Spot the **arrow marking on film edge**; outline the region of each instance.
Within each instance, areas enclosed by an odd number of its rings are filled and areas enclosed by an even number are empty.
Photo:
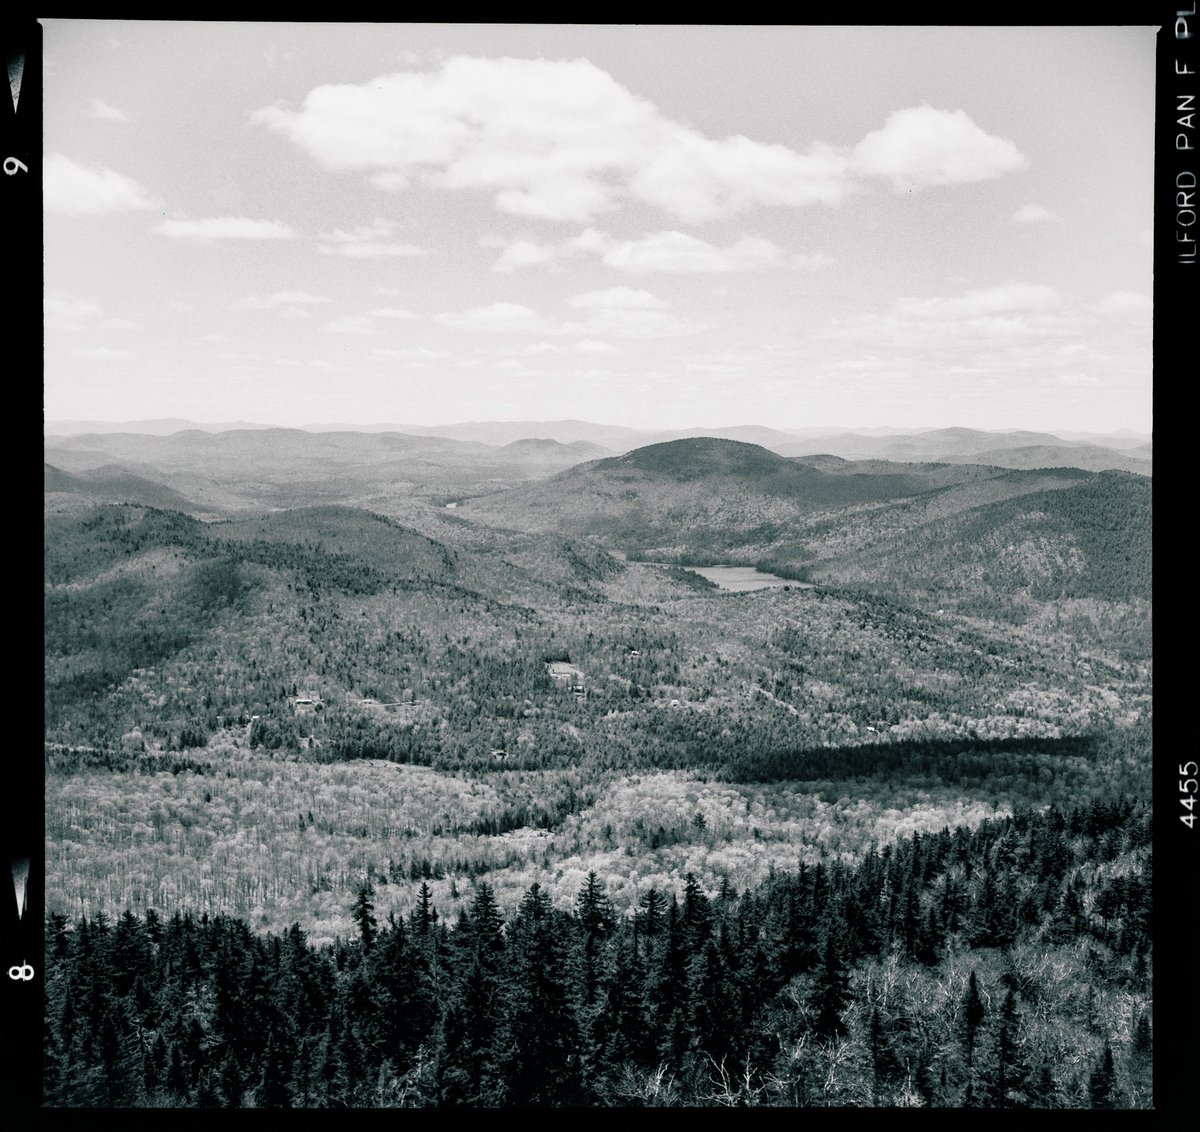
[[[14,111],[17,111],[22,82],[25,57],[22,52],[9,57],[7,64],[7,70]]]
[[[18,915],[19,920],[23,917],[26,907],[26,893],[30,862],[29,857],[12,861],[11,868]]]

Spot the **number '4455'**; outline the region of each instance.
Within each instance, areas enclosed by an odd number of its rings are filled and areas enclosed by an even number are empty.
[[[1179,784],[1180,793],[1186,796],[1180,798],[1180,803],[1189,812],[1180,816],[1180,820],[1190,829],[1194,827],[1196,816],[1194,812],[1198,788],[1198,780],[1195,776],[1200,768],[1196,762],[1190,761],[1179,766],[1180,779]],[[1183,777],[1191,774],[1194,777]]]

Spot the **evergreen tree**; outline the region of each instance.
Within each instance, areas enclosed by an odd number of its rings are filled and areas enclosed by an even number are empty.
[[[370,951],[374,943],[377,932],[377,926],[374,914],[374,888],[370,880],[366,879],[359,887],[353,911],[353,917],[359,929],[361,941],[365,951]]]
[[[736,979],[726,963],[716,942],[709,939],[691,963],[691,1012],[694,1040],[698,1048],[718,1063],[735,1052],[741,1025]]]
[[[577,898],[575,921],[579,929],[580,939],[578,959],[580,992],[584,1009],[589,1010],[595,1003],[598,978],[599,955],[604,941],[609,935],[613,926],[613,916],[610,903],[601,883],[594,872],[590,872]]]
[[[1152,1058],[1153,1048],[1151,1027],[1149,1019],[1145,1013],[1140,1013],[1135,1024],[1129,1052],[1129,1078],[1134,1095],[1133,1100],[1135,1105],[1142,1107],[1150,1103],[1152,1091]]]
[[[823,964],[809,999],[809,1006],[815,1013],[814,1030],[820,1039],[829,1039],[844,1036],[848,1031],[841,1014],[850,1001],[849,978],[841,948],[835,932],[831,930],[827,937]]]
[[[986,1015],[986,1009],[979,993],[976,973],[972,969],[963,1003],[962,1041],[965,1084],[962,1099],[962,1107],[983,1107],[987,1097],[981,1085],[977,1056],[978,1037]]]
[[[288,1084],[291,1061],[286,1055],[285,1044],[278,1041],[273,1033],[268,1039],[263,1058],[264,1068],[258,1096],[258,1105],[265,1108],[286,1109],[292,1107],[291,1093]]]
[[[682,938],[689,955],[695,955],[703,946],[709,937],[712,923],[712,914],[709,900],[693,873],[689,872],[686,877],[682,913]]]
[[[1011,988],[1006,994],[997,1023],[994,1049],[984,1087],[984,1099],[989,1108],[1022,1108],[1028,1106],[1029,1098],[1027,1089],[1029,1072],[1019,1044],[1020,1018]]]
[[[1090,1077],[1089,1086],[1089,1099],[1092,1107],[1102,1109],[1118,1107],[1116,1093],[1116,1078],[1114,1062],[1111,1046],[1106,1042],[1103,1053]]]
[[[501,1047],[504,1051],[505,1104],[519,1105],[559,1105],[579,1103],[582,1095],[578,1054],[579,1036],[567,983],[565,930],[537,882],[526,892],[513,924],[507,952],[509,970]]]
[[[662,893],[652,886],[639,900],[638,922],[642,933],[645,938],[651,941],[655,940],[661,930],[666,910],[666,900]]]

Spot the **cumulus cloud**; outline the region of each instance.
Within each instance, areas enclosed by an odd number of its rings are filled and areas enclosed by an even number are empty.
[[[1060,297],[1055,289],[1044,285],[1013,283],[990,288],[972,290],[959,297],[903,298],[896,302],[895,315],[907,319],[974,319],[1023,313],[1047,311],[1059,305]]]
[[[321,328],[323,332],[345,334],[360,334],[365,335],[375,333],[376,328],[370,319],[364,314],[343,316],[326,324]]]
[[[161,204],[134,180],[109,168],[91,168],[83,166],[60,154],[49,154],[43,164],[43,208],[48,212],[69,215],[106,215],[159,208]]]
[[[299,291],[282,291],[261,298],[254,294],[233,305],[233,309],[264,311],[279,311],[295,315],[307,316],[309,312],[303,308],[330,302],[329,298]]]
[[[296,237],[296,232],[286,224],[271,220],[256,220],[240,216],[194,220],[166,220],[153,227],[154,232],[174,238],[188,239],[199,242],[206,242],[229,239],[249,240],[291,239]]]
[[[371,318],[377,318],[407,320],[419,320],[422,316],[408,309],[389,307],[385,308],[374,308],[365,313]]]
[[[554,343],[544,340],[516,347],[507,347],[497,352],[522,357],[540,356],[548,354],[565,355],[576,353],[591,355],[616,356],[625,353],[621,348],[611,343],[590,339],[583,339],[569,343]]]
[[[1147,295],[1135,292],[1119,291],[1108,295],[1097,304],[1097,311],[1103,315],[1133,318],[1149,317],[1152,313],[1153,305],[1152,299]]]
[[[960,184],[988,180],[1023,167],[1026,159],[1011,141],[986,134],[962,109],[950,112],[926,106],[901,109],[890,115],[884,127],[870,133],[855,146],[853,164],[856,172],[890,179],[896,192],[905,192],[931,186]]]
[[[621,286],[599,291],[593,291],[578,295],[568,300],[570,306],[580,309],[598,308],[611,309],[647,309],[658,310],[665,309],[668,304],[647,291]]]
[[[833,261],[825,255],[789,255],[769,240],[747,235],[723,248],[694,236],[677,231],[665,231],[630,240],[620,240],[595,229],[588,229],[579,236],[556,243],[540,244],[524,239],[508,242],[489,242],[504,249],[491,270],[499,272],[510,272],[526,267],[549,263],[583,252],[598,255],[606,266],[632,274],[672,273],[676,274],[741,272],[776,267],[821,267]]]
[[[450,328],[474,332],[507,333],[529,333],[538,334],[550,331],[550,327],[540,314],[530,308],[519,304],[504,302],[498,302],[459,313],[444,313],[437,316],[437,321]]]
[[[50,289],[45,293],[43,301],[43,324],[45,329],[59,332],[76,333],[95,330],[136,330],[140,324],[128,319],[113,317],[104,317],[101,307],[92,300],[83,299],[55,289]]]
[[[393,238],[398,227],[395,223],[384,220],[377,220],[369,225],[359,226],[347,231],[336,229],[329,233],[322,233],[318,238],[320,251],[325,254],[336,254],[354,258],[382,258],[423,256],[428,254],[426,250]]]
[[[702,324],[684,321],[667,310],[668,305],[647,292],[624,287],[616,287],[601,291],[584,293],[569,300],[569,305],[584,313],[584,320],[557,324],[530,308],[515,303],[499,302],[463,312],[439,314],[436,321],[453,329],[468,331],[513,334],[582,336],[588,345],[579,344],[580,352],[611,353],[597,338],[607,337],[644,338],[675,337],[693,334],[704,328]],[[547,352],[545,343],[533,345],[529,352]]]
[[[562,244],[539,245],[528,240],[518,239],[504,246],[501,256],[493,265],[492,270],[498,272],[511,272],[527,267],[548,263],[572,253],[574,249],[569,241]]]
[[[391,362],[402,368],[429,368],[433,362],[450,358],[451,354],[447,351],[430,349],[426,347],[407,347],[405,348],[375,348],[371,353],[374,358]]]
[[[725,248],[719,248],[696,237],[676,231],[665,231],[639,240],[625,241],[614,245],[603,255],[604,262],[611,267],[634,273],[670,272],[675,273],[720,272],[742,271],[777,265],[783,261],[783,252],[769,240],[747,236]]]
[[[1012,216],[1011,223],[1029,225],[1054,221],[1058,219],[1056,215],[1041,205],[1032,203],[1023,206]]]
[[[95,325],[101,316],[101,308],[93,301],[81,299],[60,291],[50,290],[44,296],[44,326],[48,329],[76,333]]]
[[[586,321],[564,324],[562,333],[633,338],[681,337],[694,334],[705,328],[702,324],[683,320],[669,312],[669,305],[647,291],[620,286],[600,291],[588,292],[574,297],[568,301],[570,306],[587,312]]]
[[[609,343],[588,339],[583,339],[573,344],[573,349],[578,352],[586,354],[604,356],[615,356],[625,352],[619,347]]]
[[[109,105],[99,99],[92,99],[86,116],[96,119],[121,122],[128,122],[128,116],[119,109]]]
[[[438,71],[390,73],[360,85],[326,85],[311,90],[298,111],[275,105],[253,112],[252,120],[288,138],[330,169],[365,172],[378,187],[395,192],[418,180],[438,187],[490,192],[499,211],[546,220],[587,221],[630,199],[651,204],[689,222],[700,222],[765,205],[838,204],[851,190],[848,155],[819,144],[804,152],[739,136],[716,140],[667,117],[587,60],[485,59],[458,56],[445,61]]]
[[[367,311],[344,316],[332,321],[321,328],[324,332],[350,334],[373,334],[378,332],[377,320],[382,319],[409,320],[419,320],[421,316],[411,311],[398,308],[375,308]]]

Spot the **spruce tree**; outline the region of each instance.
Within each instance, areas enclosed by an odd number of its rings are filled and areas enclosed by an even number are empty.
[[[849,978],[836,932],[831,930],[827,937],[823,964],[809,999],[809,1005],[815,1013],[814,1031],[822,1039],[830,1039],[844,1036],[848,1031],[841,1014],[850,1001]]]
[[[1103,1053],[1090,1077],[1089,1086],[1089,1099],[1092,1107],[1103,1109],[1118,1107],[1116,1093],[1116,1075],[1111,1047],[1106,1041]]]
[[[364,951],[370,951],[374,944],[377,933],[377,926],[374,914],[374,888],[370,880],[366,879],[359,887],[353,910],[353,917],[358,927]]]
[[[567,1105],[579,1103],[581,1096],[578,1031],[567,981],[567,943],[564,927],[537,882],[528,889],[512,925],[507,949],[508,969],[502,1043],[504,1051],[505,1104],[515,1105]]]

